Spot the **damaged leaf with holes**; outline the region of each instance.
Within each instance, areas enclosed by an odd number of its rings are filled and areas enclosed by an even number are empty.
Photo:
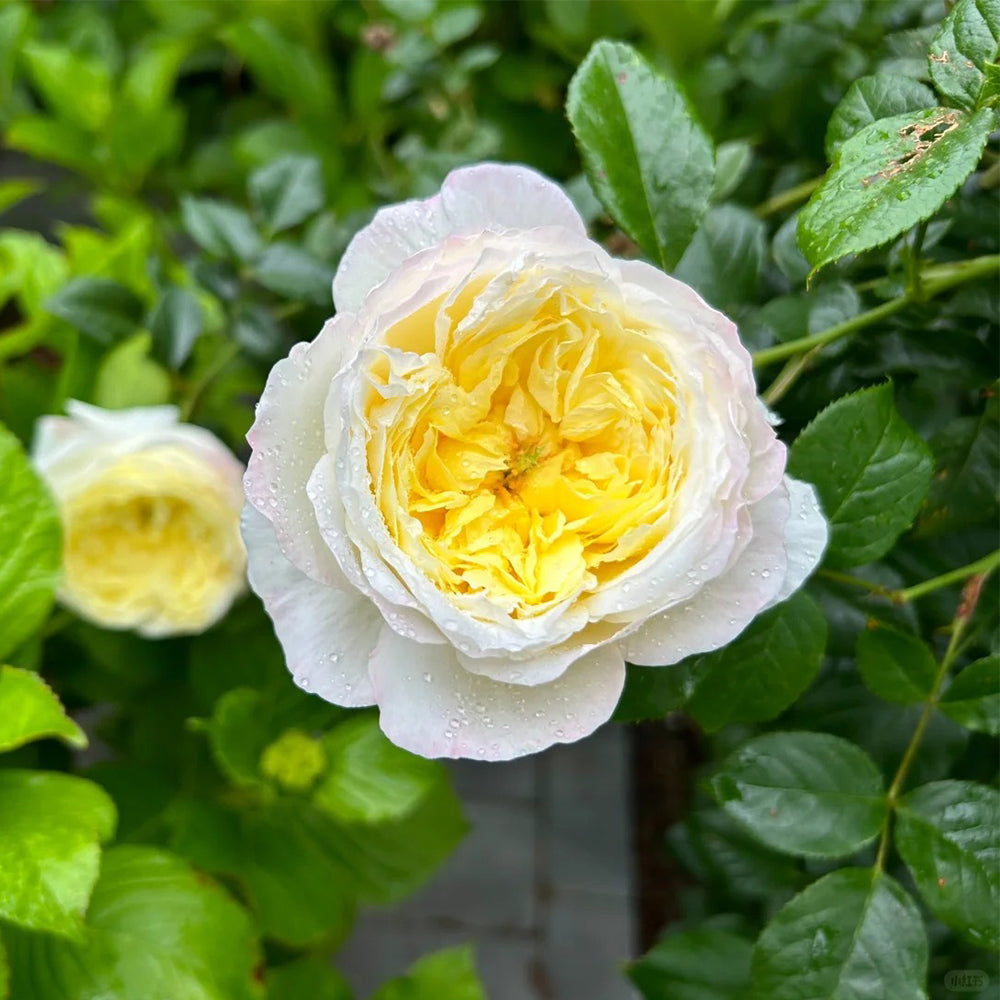
[[[996,126],[996,113],[991,107],[972,112],[946,108],[932,108],[916,113],[910,112],[877,121],[851,136],[840,148],[829,173],[799,217],[799,245],[815,270],[842,258],[880,246],[933,215],[976,168],[987,139]]]

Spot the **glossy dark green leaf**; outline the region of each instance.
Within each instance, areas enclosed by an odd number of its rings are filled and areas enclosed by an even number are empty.
[[[675,273],[679,279],[691,285],[711,304],[720,309],[731,308],[754,297],[766,256],[766,228],[763,222],[752,213],[735,205],[721,205],[709,211],[678,264]]]
[[[725,811],[771,848],[802,856],[839,857],[855,852],[878,835],[886,818],[883,780],[878,768],[859,747],[841,738],[821,733],[771,733],[749,741],[724,762],[721,769],[712,779],[712,790]]]
[[[789,455],[789,474],[814,484],[832,532],[825,562],[833,566],[847,567],[866,564],[884,555],[913,520],[929,489],[933,464],[928,447],[903,421],[894,404],[892,386],[885,384],[841,398],[821,412],[794,442]]]
[[[822,615],[810,597],[801,592],[760,616],[736,639],[718,651],[689,659],[678,666],[662,669],[687,671],[684,683],[688,698],[686,707],[707,730],[714,731],[731,722],[763,721],[775,717],[799,697],[816,676],[824,651],[827,628]]]
[[[654,262],[671,269],[681,257],[707,208],[714,177],[714,157],[711,142],[698,123],[677,84],[656,72],[630,45],[602,40],[593,46],[571,81],[566,108],[592,188],[612,217]]]
[[[765,846],[721,808],[696,809],[685,817],[684,821],[668,830],[667,843],[686,870],[696,877],[699,883],[716,888],[728,898],[757,901],[786,897],[791,890],[801,887],[805,880],[796,860]]]
[[[942,23],[930,46],[929,65],[931,78],[938,90],[959,106],[972,109],[979,105],[984,90],[986,64],[996,63],[1000,49],[1000,4],[995,0],[959,0]]]
[[[930,648],[916,637],[873,620],[870,627],[859,633],[857,644],[858,667],[867,686],[873,693],[887,701],[902,704],[915,704],[924,700],[932,689],[938,670],[937,663]]]
[[[844,868],[823,877],[786,904],[766,927],[755,945],[752,963],[753,1000],[926,1000],[924,985],[929,960],[926,933],[916,904],[890,876],[872,869]]]
[[[314,157],[290,155],[271,162],[252,173],[248,183],[249,195],[266,229],[273,234],[296,225],[321,208],[324,202],[324,192],[320,160]]]
[[[933,91],[922,83],[909,77],[886,73],[879,73],[861,78],[851,84],[844,97],[834,110],[827,127],[826,140],[827,154],[831,161],[844,142],[862,129],[882,119],[935,106],[936,101]]]
[[[190,291],[173,286],[165,291],[152,311],[149,321],[154,356],[172,369],[180,368],[190,355],[195,342],[201,334],[204,326],[204,316],[198,300]]]
[[[255,265],[254,274],[256,281],[264,287],[292,301],[305,301],[328,306],[332,300],[332,289],[333,270],[304,250],[290,243],[275,243],[266,248]]]
[[[629,968],[627,974],[646,1000],[744,1000],[749,988],[752,945],[746,939],[728,931],[713,929],[696,929],[669,934]]]
[[[262,245],[261,237],[247,213],[233,205],[207,199],[184,196],[181,201],[181,218],[186,231],[207,252],[219,257],[247,262],[255,258],[260,252]]]
[[[471,947],[465,946],[443,950],[422,958],[413,965],[404,976],[391,980],[383,985],[370,1000],[487,1000],[485,992],[477,974]]]
[[[935,916],[979,947],[994,949],[1000,948],[1000,793],[984,785],[966,781],[942,781],[923,786],[904,796],[896,806],[895,845],[911,872],[922,897]]]
[[[412,754],[393,745],[382,733],[375,716],[365,715],[346,720],[325,735],[322,744],[329,764],[326,773],[312,795],[316,806],[340,822],[376,823],[401,818],[414,809],[433,787],[447,780],[441,764]]]
[[[993,736],[1000,735],[1000,658],[994,655],[979,660],[966,666],[954,679],[939,702],[940,709],[948,716],[968,729],[985,732]]]
[[[922,535],[935,535],[979,524],[996,524],[1000,498],[1000,398],[992,392],[987,399],[979,417],[963,417],[953,420],[931,439],[931,446],[935,459],[935,473],[926,505],[919,518],[917,530]]]
[[[0,657],[5,657],[36,630],[50,613],[58,580],[62,547],[59,515],[47,489],[32,468],[18,440],[0,424]]]
[[[83,927],[82,918],[99,872],[101,844],[113,835],[115,824],[115,807],[105,792],[92,782],[66,774],[0,768],[0,904],[0,919],[22,927],[69,936],[79,935]]]
[[[931,108],[921,112],[909,112],[881,120],[861,130],[843,143],[827,176],[799,216],[798,242],[815,270],[842,257],[880,246],[933,215],[975,169],[989,134],[995,127],[996,114],[990,107],[971,113],[945,108]]]
[[[135,1000],[140,997],[163,997],[172,1000],[264,1000],[264,990],[255,971],[260,957],[252,925],[246,913],[220,887],[170,854],[149,847],[121,846],[106,852],[87,916],[86,933],[80,942],[63,941],[47,935],[5,932],[12,972],[12,996],[41,1000]]]
[[[38,674],[11,666],[0,666],[0,752],[9,751],[31,741],[46,738],[59,738],[72,747],[79,749],[87,745],[87,738],[77,724],[67,716],[58,698]]]
[[[118,282],[109,279],[85,277],[72,279],[45,303],[45,310],[64,320],[100,344],[109,345],[126,338],[136,330],[143,318],[144,304],[135,292]]]

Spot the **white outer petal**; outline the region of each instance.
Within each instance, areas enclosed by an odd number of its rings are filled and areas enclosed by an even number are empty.
[[[248,554],[248,574],[251,588],[260,596],[284,651],[288,668],[299,686],[333,703],[347,707],[358,707],[372,705],[375,699],[367,667],[368,660],[382,628],[382,620],[374,606],[361,594],[353,590],[339,591],[316,582],[301,572],[283,555],[270,522],[247,504],[243,511],[242,530]]]
[[[561,188],[538,173],[523,166],[486,163],[453,171],[448,175],[439,194],[427,199],[407,201],[380,209],[371,223],[356,234],[344,254],[333,282],[333,295],[337,311],[358,311],[370,291],[380,284],[406,260],[420,251],[441,244],[448,235],[503,229],[530,229],[543,226],[565,227],[583,236],[586,230],[581,217]]]
[[[816,491],[812,485],[786,476],[784,482],[790,496],[791,512],[785,533],[788,567],[782,586],[772,604],[785,600],[799,588],[820,562],[829,538],[829,527],[820,507]]]
[[[766,607],[775,602],[786,574],[787,562],[785,535],[790,509],[787,491],[781,486],[771,494],[750,507],[753,523],[753,537],[728,571],[704,585],[690,601],[647,620],[622,643],[626,660],[639,665],[660,666],[676,663],[688,656],[717,649],[731,641]]]
[[[463,670],[450,647],[424,645],[407,640],[389,628],[384,628],[369,665],[381,715],[381,727],[388,738],[400,747],[427,757],[473,757],[484,760],[507,760],[542,750],[558,742],[571,742],[588,735],[611,716],[623,688],[625,674],[624,659],[615,645],[600,647],[572,665],[559,679],[549,684],[530,687],[500,683]]]
[[[208,430],[194,425],[178,423],[178,412],[175,406],[146,407],[118,410],[107,410],[71,399],[67,404],[68,417],[44,416],[36,424],[32,455],[33,463],[58,499],[64,499],[76,491],[87,486],[109,466],[124,456],[153,447],[171,445],[182,447],[196,456],[221,480],[233,485],[234,495],[238,497],[243,466],[220,440]]]
[[[321,537],[314,510],[306,493],[306,484],[319,458],[325,454],[323,413],[330,382],[344,361],[353,354],[354,318],[343,314],[327,322],[313,342],[295,344],[288,357],[278,362],[270,373],[247,438],[253,449],[244,480],[248,501],[272,523],[282,552],[296,567],[311,578],[332,587],[345,588],[347,583]]]

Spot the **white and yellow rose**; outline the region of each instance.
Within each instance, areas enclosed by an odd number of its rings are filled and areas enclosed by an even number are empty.
[[[48,485],[59,507],[64,535],[63,578],[57,595],[61,603],[82,617],[106,628],[134,630],[148,638],[201,632],[220,618],[245,586],[246,555],[239,532],[243,466],[215,436],[203,428],[178,422],[177,409],[168,405],[111,411],[74,401],[68,404],[68,417],[46,416],[37,425],[32,461]]]
[[[622,690],[626,664],[667,665],[732,641],[758,613],[793,593],[817,563],[828,535],[811,487],[784,476],[786,453],[756,395],[750,360],[732,323],[684,285],[643,262],[615,260],[589,238],[576,210],[557,186],[522,166],[485,165],[454,171],[436,197],[386,207],[352,240],[334,280],[335,318],[273,368],[252,429],[244,528],[251,585],[264,601],[298,684],[346,707],[378,704],[384,731],[395,743],[422,755],[507,759],[580,738],[609,718]]]

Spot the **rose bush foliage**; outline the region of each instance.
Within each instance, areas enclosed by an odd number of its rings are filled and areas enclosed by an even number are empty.
[[[609,718],[622,692],[626,664],[667,665],[726,644],[762,610],[790,595],[819,560],[827,532],[811,487],[784,476],[786,453],[756,395],[750,360],[733,325],[689,288],[642,261],[617,261],[587,237],[584,222],[558,187],[527,168],[484,164],[452,172],[433,198],[383,208],[349,245],[333,282],[337,316],[272,370],[252,428],[244,532],[250,556],[250,580],[269,610],[297,683],[340,705],[379,705],[382,729],[399,745],[423,755],[506,759],[584,736]]]
[[[607,714],[624,662],[625,687],[613,711],[633,752],[641,920],[630,977],[647,1000],[766,1000],[991,997],[997,978],[998,497],[997,117],[1000,10],[995,0],[798,0],[737,4],[720,1],[504,4],[462,0],[37,4],[0,4],[0,992],[1,1000],[129,1000],[152,991],[216,1000],[351,1000],[353,990],[334,967],[357,912],[397,902],[434,874],[467,829],[445,766],[389,743],[374,708],[343,707],[316,695],[380,704],[392,736],[427,753],[505,756],[579,734]],[[181,593],[185,622],[162,617],[190,567],[171,554],[212,523],[234,544],[216,568],[235,590],[237,465],[251,460],[251,574],[276,621],[255,594]],[[480,1000],[471,952],[457,946],[385,975],[377,1000]],[[47,486],[28,456],[60,426],[94,452],[69,449],[67,470],[89,477],[87,516],[73,528],[58,475]],[[85,588],[64,552],[71,537],[141,542],[146,559],[83,560]],[[793,504],[815,488],[830,537],[796,538]],[[136,424],[140,412],[156,413],[169,461]],[[416,688],[407,715],[381,677]],[[669,543],[672,534],[706,550],[705,566]],[[132,520],[111,517],[126,479]],[[548,708],[591,670],[595,686]],[[560,975],[539,951],[537,980]],[[489,696],[459,704],[463,684]],[[104,592],[91,614],[79,596]]]

